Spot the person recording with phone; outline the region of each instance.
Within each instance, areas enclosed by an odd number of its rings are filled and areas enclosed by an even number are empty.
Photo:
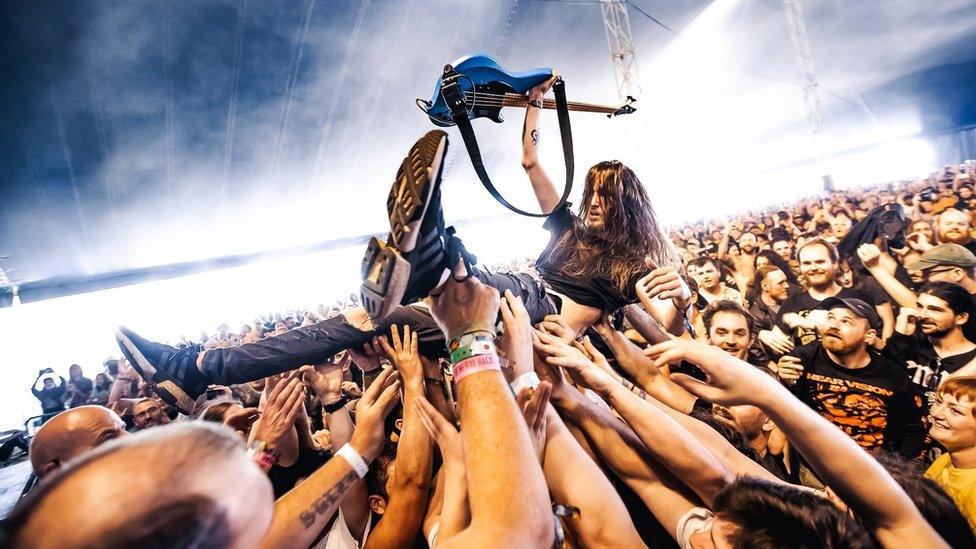
[[[45,368],[40,371],[32,386],[31,390],[34,396],[40,401],[43,414],[48,417],[64,410],[64,406],[63,397],[67,389],[65,377],[59,376],[60,384],[56,386],[54,380],[54,370],[50,368]],[[43,385],[41,389],[37,388],[38,382],[43,378]]]

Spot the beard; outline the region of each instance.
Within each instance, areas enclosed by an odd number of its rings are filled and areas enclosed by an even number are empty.
[[[942,339],[952,331],[955,325],[945,326],[940,326],[934,323],[930,324],[923,322],[918,326],[922,332],[926,337],[934,339]]]
[[[831,269],[817,272],[804,274],[809,287],[816,288],[825,288],[833,284],[835,277],[835,273]]]
[[[825,349],[839,356],[842,356],[856,351],[859,346],[856,344],[852,345],[845,342],[838,333],[832,330],[827,330],[822,337],[822,344]]]
[[[965,231],[954,230],[940,231],[938,235],[939,242],[945,243],[966,244],[970,239],[969,235]]]

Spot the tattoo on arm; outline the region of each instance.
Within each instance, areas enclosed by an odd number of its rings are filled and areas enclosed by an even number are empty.
[[[531,137],[533,145],[533,146],[537,146],[539,141],[540,135],[539,130],[534,128],[531,132]]]
[[[328,512],[331,507],[339,501],[350,486],[357,481],[359,477],[354,470],[350,470],[346,475],[339,479],[337,483],[317,500],[313,504],[309,509],[300,514],[300,519],[304,527],[308,529],[314,525],[317,517]]]

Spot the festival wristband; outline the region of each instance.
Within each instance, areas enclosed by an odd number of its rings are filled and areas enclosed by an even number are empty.
[[[369,470],[369,466],[356,449],[352,447],[349,443],[345,443],[336,453],[336,455],[340,456],[347,461],[347,462],[361,479],[365,477]]]
[[[247,448],[247,455],[254,462],[266,473],[275,465],[280,455],[280,453],[269,448],[266,442],[262,441],[255,441]]]
[[[452,350],[449,359],[453,365],[463,360],[474,356],[478,356],[490,354],[498,354],[494,340],[485,336],[478,336],[476,340],[466,345],[462,345]]]
[[[543,105],[542,101],[538,100],[528,100],[528,105],[535,108],[542,109]]]
[[[540,383],[540,379],[534,371],[530,371],[522,374],[510,384],[513,394],[518,395],[523,389],[527,388],[536,389]]]
[[[469,346],[479,341],[495,341],[495,334],[489,331],[483,330],[474,330],[462,334],[450,340],[448,346],[448,350],[451,351],[462,347]]]
[[[466,336],[482,335],[486,335],[490,337],[495,337],[495,326],[491,324],[487,326],[474,324],[469,324],[469,325],[454,331],[448,335],[447,340],[452,345]]]
[[[497,355],[482,355],[466,359],[458,363],[453,365],[453,379],[455,383],[459,383],[464,378],[477,373],[494,370],[500,372],[501,370]]]

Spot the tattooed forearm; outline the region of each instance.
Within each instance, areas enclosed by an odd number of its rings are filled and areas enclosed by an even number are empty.
[[[342,497],[350,486],[359,479],[355,471],[351,470],[343,477],[308,509],[300,514],[300,520],[306,529],[310,528],[315,524],[317,516],[329,514],[333,507]]]

